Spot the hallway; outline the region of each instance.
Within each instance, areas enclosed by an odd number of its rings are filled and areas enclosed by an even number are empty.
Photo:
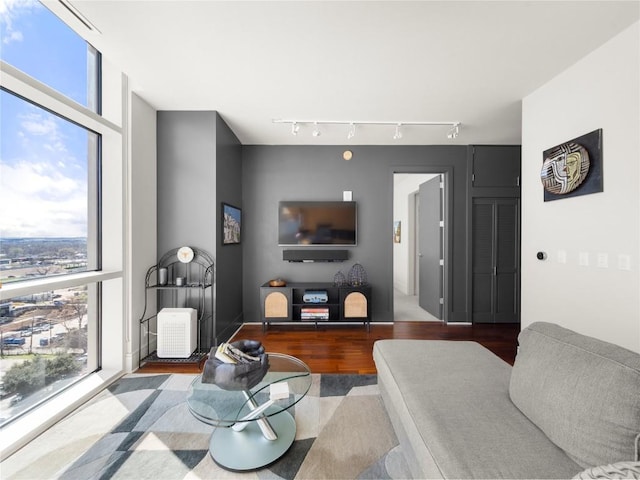
[[[441,322],[441,321],[423,309],[418,306],[418,297],[415,295],[406,295],[394,288],[394,321],[420,321]]]

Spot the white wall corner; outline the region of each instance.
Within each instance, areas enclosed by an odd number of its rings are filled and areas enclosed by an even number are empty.
[[[640,22],[628,28],[523,99],[522,169],[522,328],[536,321],[554,322],[571,329],[640,352],[640,161]],[[603,132],[604,192],[544,202],[540,174],[542,151],[600,128]],[[610,260],[605,268],[594,260],[586,266],[579,260],[586,255],[594,259],[606,257]],[[535,257],[537,251],[546,251],[549,257],[542,262]],[[620,257],[629,262],[617,262]]]

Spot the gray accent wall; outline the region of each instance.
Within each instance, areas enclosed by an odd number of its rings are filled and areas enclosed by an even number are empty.
[[[169,250],[186,245],[203,249],[213,255],[215,251],[216,232],[215,223],[216,189],[216,112],[159,111],[157,115],[158,141],[157,153],[158,157],[157,173],[158,177],[157,202],[158,208],[158,256],[160,257]]]
[[[244,322],[260,321],[259,286],[271,279],[278,277],[297,282],[331,282],[339,269],[346,275],[355,262],[360,263],[366,269],[372,288],[372,321],[393,321],[393,248],[392,237],[393,215],[393,174],[402,172],[419,173],[447,173],[449,196],[449,231],[451,262],[447,267],[448,279],[447,291],[448,301],[446,317],[451,323],[468,321],[466,269],[468,232],[467,213],[468,192],[467,179],[467,146],[349,146],[354,155],[350,161],[343,160],[344,146],[242,146],[243,234],[243,290]],[[283,247],[277,246],[278,202],[282,200],[342,200],[345,190],[351,191],[358,206],[358,245],[349,248],[349,260],[343,263],[289,263],[282,260]]]
[[[158,257],[173,248],[188,245],[204,249],[213,255],[216,263],[214,297],[214,322],[203,327],[204,348],[228,339],[243,322],[261,321],[260,286],[271,279],[279,277],[291,282],[331,282],[339,270],[346,276],[353,265],[359,262],[365,269],[372,288],[372,322],[393,322],[393,179],[395,173],[444,173],[446,186],[445,301],[444,318],[449,322],[471,322],[470,298],[472,285],[468,278],[470,230],[470,146],[350,146],[354,157],[347,162],[343,158],[344,146],[243,146],[229,127],[217,112],[160,111],[158,115],[158,190]],[[278,246],[278,203],[283,200],[343,200],[343,191],[351,191],[358,206],[358,237],[356,246],[343,248],[349,252],[349,259],[341,263],[290,263],[283,260],[283,247]],[[240,245],[222,245],[221,207],[222,201],[242,209],[242,239]]]
[[[212,321],[207,322],[201,329],[204,347],[208,348],[227,338],[234,330],[234,324],[242,320],[242,253],[240,247],[221,247],[220,205],[222,200],[240,207],[242,198],[241,175],[241,144],[216,111],[158,111],[157,116],[157,248],[159,257],[171,249],[186,245],[203,249],[214,257],[215,264],[214,307],[215,329]]]
[[[242,147],[238,139],[221,117],[217,115],[216,121],[217,143],[216,155],[217,163],[215,184],[216,202],[214,213],[206,220],[215,224],[218,239],[215,251],[217,279],[216,286],[216,296],[217,334],[219,341],[225,341],[233,334],[243,321],[243,291],[242,287],[243,257],[243,244],[222,245],[222,217],[221,202],[227,203],[242,209]]]

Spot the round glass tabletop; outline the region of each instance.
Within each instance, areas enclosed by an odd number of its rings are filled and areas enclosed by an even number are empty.
[[[276,353],[268,353],[269,368],[264,378],[254,387],[247,391],[225,390],[212,383],[202,383],[202,376],[196,377],[190,387],[187,398],[187,404],[192,414],[201,421],[211,425],[227,427],[231,426],[256,410],[256,407],[269,403],[269,407],[256,414],[251,420],[274,416],[290,408],[302,399],[309,390],[312,380],[310,369],[304,362],[292,356]]]

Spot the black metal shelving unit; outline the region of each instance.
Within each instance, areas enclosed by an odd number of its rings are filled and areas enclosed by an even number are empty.
[[[178,364],[199,364],[209,352],[203,349],[203,335],[208,331],[215,332],[214,295],[213,288],[215,277],[214,261],[210,254],[201,249],[190,247],[193,252],[193,258],[187,262],[181,261],[178,256],[180,248],[173,249],[164,254],[158,263],[150,267],[147,271],[145,279],[145,290],[144,309],[139,324],[139,367],[149,363]],[[197,310],[197,349],[187,358],[159,358],[153,347],[152,337],[157,334],[157,313],[162,307],[193,308]],[[167,283],[163,285],[158,284],[158,273],[161,268],[167,268]],[[155,294],[157,305],[154,313],[148,315],[149,305],[149,298],[150,294]],[[176,285],[176,280],[179,276],[184,279],[182,285]]]

